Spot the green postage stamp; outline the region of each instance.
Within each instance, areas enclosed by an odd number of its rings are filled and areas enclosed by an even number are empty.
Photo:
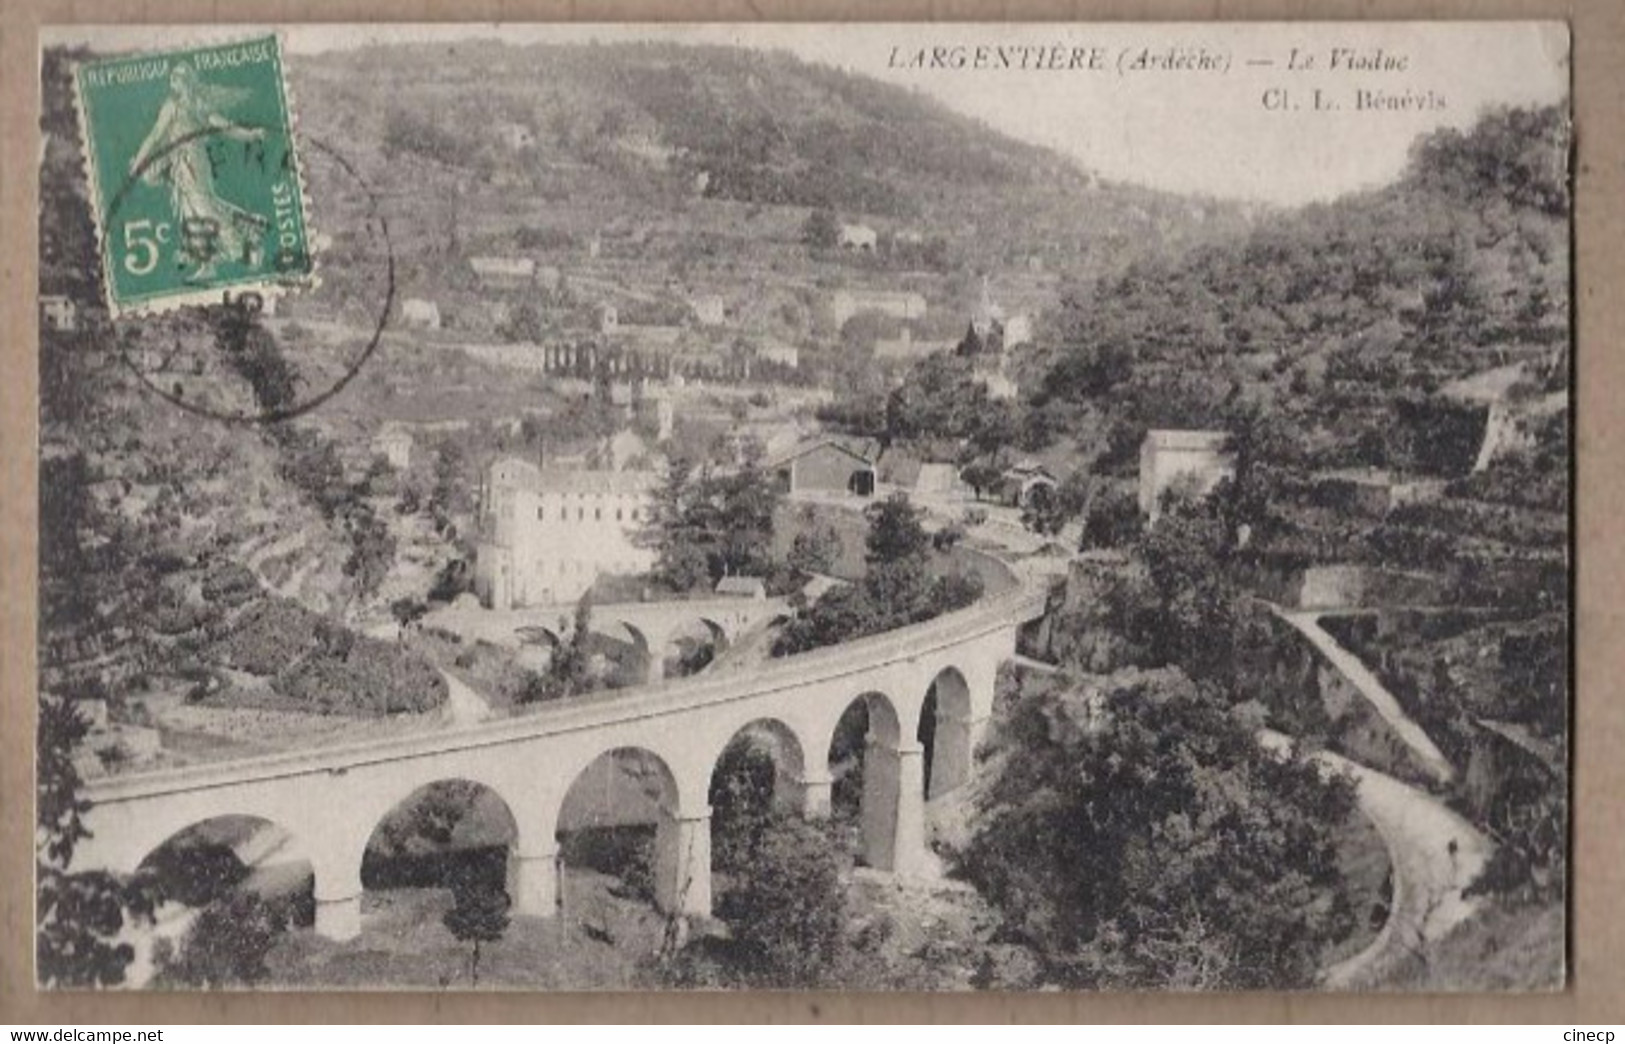
[[[144,53],[84,62],[76,68],[75,85],[108,308],[114,316],[218,301],[226,290],[278,293],[310,283],[313,273],[305,199],[277,36],[271,35],[222,45]]]

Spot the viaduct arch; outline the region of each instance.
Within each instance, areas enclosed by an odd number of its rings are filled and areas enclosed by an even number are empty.
[[[591,608],[591,632],[628,645],[636,672],[643,685],[666,681],[665,661],[680,638],[703,633],[719,656],[743,634],[788,612],[788,600],[781,598],[713,597],[663,602],[633,602],[594,604]],[[572,625],[574,605],[555,605],[496,610],[441,609],[423,619],[428,626],[447,626],[463,634],[517,650],[527,647],[557,650]]]
[[[883,634],[771,662],[757,671],[697,676],[540,707],[533,713],[432,733],[98,780],[85,788],[90,834],[76,849],[72,868],[129,873],[166,840],[198,823],[226,815],[255,817],[285,828],[291,848],[313,867],[317,932],[342,941],[361,932],[362,861],[372,832],[403,800],[439,780],[462,779],[490,790],[505,803],[515,825],[506,875],[516,914],[547,917],[557,909],[559,890],[559,817],[572,785],[599,757],[618,750],[637,749],[660,768],[655,864],[657,906],[668,912],[709,916],[711,908],[709,787],[714,767],[737,733],[761,728],[794,754],[781,770],[780,792],[809,816],[828,816],[833,779],[828,754],[841,714],[857,699],[870,709],[861,808],[865,863],[906,874],[929,865],[923,829],[928,774],[922,733],[932,740],[931,794],[944,793],[968,779],[973,748],[991,713],[997,669],[1014,653],[1018,626],[1044,613],[1047,587],[1017,582],[969,608]]]

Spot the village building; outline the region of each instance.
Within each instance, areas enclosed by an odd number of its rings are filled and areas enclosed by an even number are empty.
[[[837,240],[842,249],[864,252],[874,252],[878,243],[878,235],[872,227],[861,224],[842,224]]]
[[[410,432],[400,428],[389,428],[376,435],[371,442],[371,449],[374,454],[385,458],[394,469],[401,471],[407,470],[410,466],[414,440]]]
[[[638,534],[649,521],[652,499],[661,479],[651,472],[545,468],[511,456],[496,461],[488,468],[481,485],[479,538],[476,550],[475,590],[483,605],[493,609],[574,603],[603,575],[638,575],[654,566],[655,552],[638,541]]]
[[[77,329],[78,321],[78,310],[74,301],[63,294],[41,295],[40,300],[41,327],[55,331],[70,332]]]
[[[1031,343],[1033,339],[1033,324],[1030,316],[1023,314],[1009,315],[1004,321],[1001,332],[1003,347],[1008,350]]]
[[[796,346],[773,337],[762,338],[757,350],[757,355],[760,360],[792,369],[799,369],[800,351]]]
[[[769,457],[763,466],[786,494],[806,493],[849,494],[864,497],[872,496],[876,487],[875,451],[866,444],[849,444],[834,438],[826,437],[803,442],[786,451]]]
[[[1030,316],[1020,313],[1011,314],[993,300],[988,278],[983,276],[979,300],[972,312],[971,329],[988,354],[997,356],[1031,342],[1033,338],[1033,324]]]
[[[849,319],[861,312],[872,311],[906,321],[923,319],[927,311],[927,303],[923,295],[913,291],[857,290],[837,290],[832,296],[831,307],[836,327],[843,326]]]
[[[1235,461],[1228,432],[1215,430],[1187,430],[1159,429],[1148,432],[1141,446],[1138,497],[1140,509],[1153,524],[1160,516],[1165,491],[1178,486],[1197,496],[1204,496],[1225,479],[1235,477]]]
[[[481,280],[489,283],[510,284],[529,282],[535,278],[536,264],[532,258],[498,257],[482,256],[469,258],[470,267]]]
[[[407,298],[402,301],[401,310],[401,321],[403,326],[409,328],[432,330],[440,329],[442,324],[440,313],[435,301],[417,298]]]
[[[722,326],[727,320],[726,307],[723,297],[718,294],[701,294],[690,297],[689,304],[697,322],[703,326]]]
[[[526,125],[515,122],[500,122],[495,125],[494,130],[499,140],[510,150],[516,151],[533,145],[535,140],[533,131]]]
[[[749,576],[725,576],[717,583],[715,591],[718,595],[763,600],[767,597],[766,585],[762,578]]]
[[[1030,460],[1023,460],[1007,468],[1001,476],[996,493],[997,499],[1007,506],[1025,508],[1034,503],[1035,499],[1053,494],[1059,484],[1055,475],[1042,465]]]

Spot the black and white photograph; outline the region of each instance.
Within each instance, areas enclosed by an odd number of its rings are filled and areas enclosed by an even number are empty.
[[[33,937],[39,988],[150,991],[1562,991],[1568,983],[1573,517],[1570,37],[1562,22],[44,25],[39,86],[38,168],[38,655]]]

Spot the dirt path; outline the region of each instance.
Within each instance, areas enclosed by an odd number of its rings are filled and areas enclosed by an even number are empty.
[[[1433,795],[1326,750],[1312,755],[1327,771],[1352,774],[1356,782],[1359,806],[1376,827],[1388,848],[1393,877],[1393,903],[1388,921],[1369,947],[1326,970],[1325,985],[1330,988],[1352,990],[1381,988],[1391,980],[1393,973],[1474,913],[1479,901],[1462,897],[1462,890],[1476,878],[1492,851],[1490,840]],[[1291,746],[1291,738],[1268,731],[1259,737],[1266,746],[1283,750]]]

